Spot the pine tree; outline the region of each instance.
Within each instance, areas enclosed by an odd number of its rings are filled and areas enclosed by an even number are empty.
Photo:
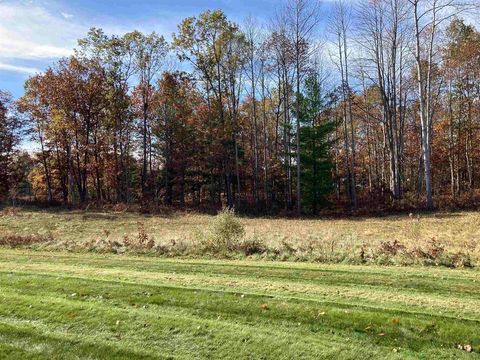
[[[318,74],[313,73],[306,79],[305,86],[305,93],[301,98],[301,112],[300,116],[302,124],[300,131],[300,157],[302,165],[301,183],[303,196],[302,201],[302,205],[305,210],[310,211],[315,214],[318,212],[319,207],[326,205],[326,197],[334,188],[332,176],[332,170],[333,166],[330,152],[333,142],[331,139],[331,135],[335,128],[334,122],[329,119],[322,116],[322,111],[324,104],[321,92],[321,84]]]

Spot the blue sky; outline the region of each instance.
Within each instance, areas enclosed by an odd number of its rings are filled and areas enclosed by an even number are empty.
[[[253,16],[261,23],[268,23],[285,0],[0,0],[0,89],[10,91],[16,99],[22,95],[24,82],[30,76],[45,69],[61,57],[70,55],[78,39],[84,36],[91,27],[101,27],[108,34],[121,34],[134,30],[146,32],[155,31],[169,39],[182,19],[189,16],[194,16],[208,9],[222,9],[230,20],[240,23],[247,17]],[[333,0],[322,0],[319,31],[322,41],[328,32],[328,20],[333,11]],[[462,14],[470,17],[470,21],[479,26],[479,18],[470,14]],[[352,3],[358,0],[344,0]]]
[[[146,32],[156,31],[169,39],[176,30],[177,25],[184,17],[196,15],[206,9],[222,9],[231,20],[240,22],[248,16],[254,16],[260,21],[268,21],[279,7],[280,2],[275,0],[102,0],[0,0],[0,89],[10,91],[16,98],[22,95],[24,81],[33,74],[44,69],[55,62],[60,57],[69,55],[74,47],[78,38],[83,37],[90,27],[101,27],[108,33],[121,34],[135,29]]]

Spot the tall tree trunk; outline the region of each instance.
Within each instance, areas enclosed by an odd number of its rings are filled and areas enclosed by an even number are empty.
[[[46,154],[44,143],[44,139],[39,124],[37,124],[37,128],[41,150],[41,154],[42,162],[44,169],[47,187],[48,202],[51,203],[53,200],[52,182]]]
[[[301,184],[301,165],[300,142],[301,116],[300,93],[300,83],[301,79],[300,66],[300,49],[299,36],[297,32],[297,48],[296,55],[297,53],[296,66],[296,115],[296,139],[295,137],[296,145],[296,202],[297,208],[296,206],[297,215],[301,215],[302,209]]]
[[[427,61],[427,73],[425,74],[422,68],[423,64],[421,56],[422,48],[420,42],[421,41],[420,18],[418,14],[418,0],[414,0],[413,5],[415,33],[415,57],[417,72],[417,84],[419,96],[419,101],[420,111],[419,111],[421,126],[421,143],[424,168],[424,175],[426,195],[426,206],[429,211],[434,208],[431,175],[431,113],[429,108],[431,95],[430,80],[431,82],[431,71],[433,51],[433,37],[435,33],[435,29],[430,30],[432,33],[430,40],[430,46]]]

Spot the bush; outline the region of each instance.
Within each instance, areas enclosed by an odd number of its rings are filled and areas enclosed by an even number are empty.
[[[426,248],[425,249],[419,248],[418,247],[413,250],[414,255],[420,258],[422,258],[428,260],[435,261],[442,257],[445,251],[445,247],[438,241],[434,238],[432,238],[428,243]]]
[[[243,225],[235,214],[233,209],[224,209],[216,215],[211,224],[206,235],[203,240],[205,247],[209,250],[216,252],[222,252],[233,251],[237,249],[245,235],[245,230]]]
[[[247,239],[243,241],[238,244],[238,250],[244,254],[245,256],[249,256],[257,254],[262,254],[266,252],[267,252],[267,248],[261,240],[256,237],[251,238],[253,239]]]
[[[406,247],[401,243],[397,240],[395,240],[391,242],[387,241],[382,242],[379,247],[379,250],[381,254],[389,256],[395,256],[405,251]]]

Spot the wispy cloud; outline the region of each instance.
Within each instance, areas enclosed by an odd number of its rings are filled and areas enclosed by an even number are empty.
[[[61,12],[61,14],[64,18],[68,20],[69,19],[73,18],[74,16],[75,15],[65,12]]]
[[[72,51],[75,41],[85,30],[82,26],[76,25],[60,14],[54,15],[45,8],[30,1],[8,1],[0,3],[0,58],[28,59],[41,59],[56,58],[69,55]]]
[[[106,33],[115,34],[122,34],[136,29],[147,32],[156,30],[168,37],[176,29],[176,25],[169,19],[158,22],[157,18],[150,21],[131,19],[120,23],[113,17],[106,16],[85,18],[85,16],[74,16],[70,11],[60,10],[47,1],[29,0],[0,0],[0,59],[8,59],[35,60],[43,60],[54,59],[71,55],[78,39],[86,35],[90,27],[102,27]]]
[[[2,70],[15,72],[29,75],[33,75],[40,72],[40,70],[36,68],[33,67],[19,66],[3,63],[0,62],[0,71]]]

